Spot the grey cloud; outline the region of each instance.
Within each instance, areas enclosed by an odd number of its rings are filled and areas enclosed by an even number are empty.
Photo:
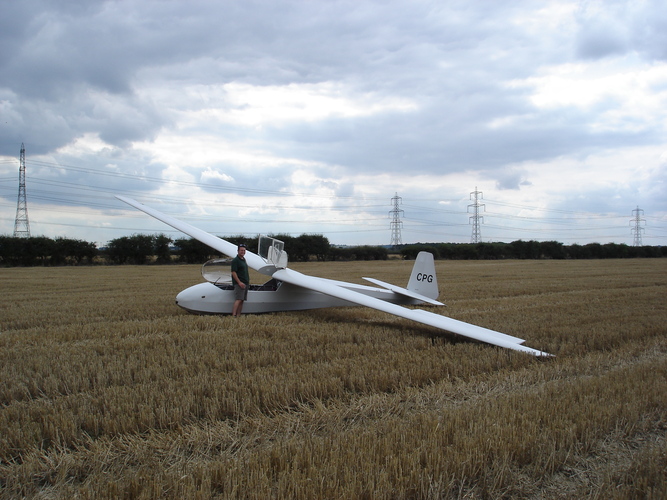
[[[578,23],[576,37],[576,47],[577,55],[586,59],[594,59],[632,52],[649,59],[663,60],[667,59],[667,13],[661,0],[649,0],[641,2],[623,1],[615,0],[599,4],[596,9],[589,9],[584,6],[577,14]]]
[[[498,172],[494,172],[491,177],[496,179],[495,180],[496,189],[501,190],[518,190],[523,186],[531,186],[532,184],[530,181],[526,180],[526,173],[520,170],[509,168],[510,169],[499,170]]]
[[[615,23],[605,23],[597,21],[589,23],[581,27],[577,42],[577,50],[580,57],[595,59],[611,55],[625,53],[628,49],[628,41],[623,25]]]
[[[201,188],[206,191],[219,193],[223,193],[226,191],[237,192],[250,197],[264,196],[268,193],[274,193],[282,191],[288,192],[291,185],[290,175],[292,171],[285,168],[259,176],[251,169],[247,169],[239,168],[233,165],[223,164],[213,166],[214,170],[229,176],[232,180],[228,182],[219,179],[213,180],[209,178],[203,178],[200,171],[198,176]]]

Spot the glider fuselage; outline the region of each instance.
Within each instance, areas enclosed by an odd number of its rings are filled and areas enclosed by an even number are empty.
[[[248,298],[244,303],[243,312],[252,314],[273,312],[305,310],[330,307],[351,306],[357,306],[357,304],[294,285],[272,279],[262,285],[251,285],[248,294]],[[205,282],[190,287],[179,293],[176,298],[176,304],[189,312],[199,314],[231,314],[234,300],[234,290],[231,284],[217,284]],[[351,285],[352,290],[392,303],[404,305],[419,304],[419,300],[397,294],[389,290],[359,285]]]

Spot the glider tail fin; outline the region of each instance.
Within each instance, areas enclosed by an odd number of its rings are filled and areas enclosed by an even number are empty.
[[[422,251],[418,254],[407,286],[408,290],[412,291],[436,300],[439,294],[433,255],[431,253]]]

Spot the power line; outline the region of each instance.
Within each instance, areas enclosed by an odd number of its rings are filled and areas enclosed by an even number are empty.
[[[72,208],[72,213],[79,213],[83,207],[104,210],[117,208],[111,197],[114,185],[123,185],[122,189],[129,194],[134,193],[147,201],[156,200],[172,205],[191,202],[180,189],[181,195],[157,195],[150,193],[156,183],[187,187],[191,186],[208,191],[215,197],[214,191],[228,191],[233,194],[263,196],[262,209],[298,211],[313,210],[308,201],[312,198],[327,198],[338,201],[326,207],[331,218],[318,223],[358,225],[360,209],[364,211],[364,220],[368,228],[343,231],[350,232],[377,231],[387,213],[377,197],[342,196],[240,188],[224,185],[215,185],[199,182],[161,179],[159,171],[151,175],[133,175],[112,169],[102,170],[29,160],[32,168],[25,176],[31,183],[31,208],[33,219],[36,199],[38,209],[43,204],[54,205],[47,210],[62,212],[56,205],[66,205]],[[557,239],[569,239],[570,234],[596,230],[607,232],[611,229],[627,227],[627,216],[573,211],[489,200],[481,202],[482,193],[476,189],[470,195],[471,203],[464,212],[465,203],[458,198],[459,210],[437,206],[418,206],[430,201],[453,202],[458,200],[429,199],[419,198],[417,205],[404,205],[410,208],[411,218],[406,218],[401,209],[394,206],[391,229],[393,243],[405,233],[403,223],[410,220],[409,233],[437,234],[438,229],[447,226],[459,237],[465,238],[465,230],[456,230],[454,226],[463,226],[467,224],[448,223],[447,219],[459,219],[463,213],[470,214],[468,225],[473,225],[473,243],[476,234],[481,243],[481,223],[491,234],[485,234],[487,241],[493,232],[497,238],[504,239],[514,232],[542,234],[552,231]],[[278,222],[282,224],[307,223],[296,214],[284,221],[263,218],[249,219],[247,215],[228,219],[257,223]],[[662,237],[665,230],[665,217],[647,216],[640,222],[651,221],[651,238]],[[229,203],[207,197],[205,201],[207,208],[239,208],[248,206],[230,198]],[[45,168],[49,168],[58,174],[78,173],[85,178],[82,184],[47,178],[51,175]],[[0,197],[13,202],[10,185],[14,181],[4,177],[0,179]],[[205,220],[210,218],[221,219],[220,215],[190,214],[178,213],[187,219],[194,217]],[[129,179],[141,182],[134,189],[130,189]],[[490,204],[497,207],[495,212],[487,212],[485,206]],[[634,236],[650,238],[641,234],[644,230],[641,226]],[[44,177],[35,176],[35,171],[45,173]],[[597,234],[598,239],[612,236]],[[399,206],[404,206],[403,199],[399,198]],[[0,162],[13,163],[17,159]],[[89,178],[96,175],[106,177]],[[304,197],[300,201],[293,197]],[[99,194],[109,194],[108,198]]]
[[[217,190],[253,194],[259,194],[281,196],[291,196],[321,198],[344,199],[357,199],[357,196],[347,196],[305,193],[247,188],[215,185],[199,182],[165,179],[159,177],[136,174],[130,174],[119,172],[107,171],[103,172],[98,170],[55,163],[33,160],[29,163],[49,168],[54,168],[77,172],[99,175],[123,179],[139,180],[165,184],[174,184]],[[369,199],[379,200],[381,198],[366,198]]]

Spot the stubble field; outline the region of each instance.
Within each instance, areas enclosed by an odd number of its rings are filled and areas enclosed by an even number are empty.
[[[200,281],[199,266],[169,266],[0,269],[0,497],[5,498],[556,498],[667,498],[667,259],[614,261],[436,261],[441,300],[449,306],[430,310],[526,339],[526,345],[557,355],[547,360],[466,340],[372,310],[352,308],[239,317],[191,316],[173,305],[178,291]],[[387,261],[355,263],[310,263],[291,266],[305,273],[361,283],[364,275],[405,286],[413,262]]]

